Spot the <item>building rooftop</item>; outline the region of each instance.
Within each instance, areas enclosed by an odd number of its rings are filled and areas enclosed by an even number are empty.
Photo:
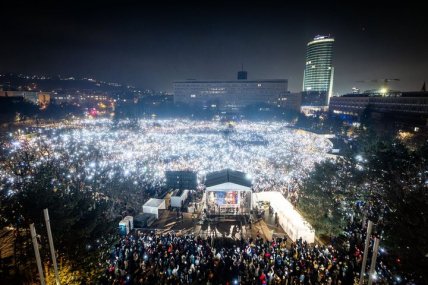
[[[185,191],[189,191],[186,189],[177,189],[173,191],[171,195],[171,196],[176,197],[182,196]]]
[[[402,92],[402,97],[428,97],[428,92],[426,91],[410,91],[406,92]]]
[[[206,175],[206,179],[205,184],[206,187],[210,187],[216,185],[229,182],[248,187],[252,187],[252,182],[247,178],[245,173],[239,171],[235,171],[230,169],[226,169],[219,171],[210,173]]]
[[[329,35],[325,36],[327,35],[318,35],[314,37],[314,40],[316,40],[326,39],[333,38]]]
[[[142,206],[158,207],[162,204],[164,200],[162,199],[151,198]]]
[[[314,39],[307,44],[308,46],[316,43],[327,42],[334,42],[334,38],[331,36],[326,36],[318,35],[314,37]]]
[[[179,80],[172,82],[175,83],[241,83],[239,84],[248,83],[288,83],[288,79],[269,79],[249,80],[199,80],[192,79],[188,80]]]
[[[428,92],[422,91],[404,91],[404,92],[392,90],[384,94],[381,93],[377,90],[371,91],[373,90],[369,90],[363,93],[355,93],[345,94],[337,97],[386,97],[384,98],[391,97],[428,97]],[[336,97],[338,96],[333,96]]]

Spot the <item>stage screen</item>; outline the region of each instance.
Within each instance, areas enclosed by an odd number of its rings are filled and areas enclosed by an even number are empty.
[[[208,214],[212,215],[227,214],[227,215],[234,214],[234,215],[241,214],[248,214],[251,209],[251,191],[228,190],[222,191],[223,190],[218,190],[214,191],[207,191],[206,202],[206,209]]]
[[[217,205],[234,205],[238,204],[238,192],[236,191],[230,191],[226,192],[220,191],[214,193],[215,199]]]

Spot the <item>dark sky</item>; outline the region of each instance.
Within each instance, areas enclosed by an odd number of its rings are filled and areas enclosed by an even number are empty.
[[[72,76],[91,76],[101,80],[120,82],[144,88],[172,91],[172,80],[193,78],[200,79],[234,79],[242,62],[251,79],[288,78],[290,91],[301,91],[306,43],[318,34],[330,34],[335,37],[334,56],[335,75],[334,94],[348,92],[354,86],[366,89],[380,86],[372,83],[358,83],[354,81],[389,78],[400,78],[400,82],[390,82],[390,87],[403,90],[419,90],[424,80],[428,80],[428,14],[421,4],[392,3],[376,4],[372,1],[344,5],[326,1],[318,1],[314,4],[307,1],[297,1],[305,4],[292,4],[287,1],[173,1],[133,2],[119,1],[111,3],[87,0],[92,4],[59,1],[42,4],[28,4],[16,1],[11,4],[0,3],[1,17],[0,72],[12,72]]]

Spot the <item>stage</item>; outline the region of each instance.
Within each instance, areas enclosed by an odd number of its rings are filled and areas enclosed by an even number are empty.
[[[206,185],[205,194],[205,207],[204,212],[208,218],[225,216],[229,218],[235,217],[238,219],[242,216],[248,216],[251,214],[252,206],[252,182],[246,177],[245,173],[228,169],[211,173],[206,176],[205,187]]]

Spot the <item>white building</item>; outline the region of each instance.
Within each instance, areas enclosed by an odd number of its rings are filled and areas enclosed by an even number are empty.
[[[133,216],[126,216],[123,220],[123,221],[127,221],[129,224],[130,229],[131,231],[134,227],[134,223]]]
[[[121,235],[125,235],[129,234],[130,231],[134,228],[133,217],[131,216],[127,216],[119,222],[119,231]]]
[[[189,190],[174,190],[172,194],[170,200],[170,205],[171,207],[180,208],[188,197]]]
[[[165,200],[163,199],[150,198],[143,206],[143,213],[145,213],[154,214],[156,217],[157,220],[159,217],[159,210],[166,209],[165,202]]]

